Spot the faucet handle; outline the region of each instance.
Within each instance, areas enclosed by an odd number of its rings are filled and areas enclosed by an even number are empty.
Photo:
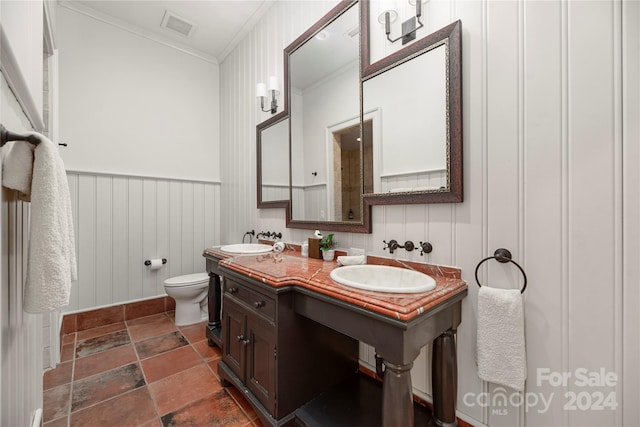
[[[398,242],[394,239],[393,239],[388,242],[388,244],[384,239],[383,242],[386,246],[382,248],[385,250],[388,248],[390,253],[393,254],[393,253],[399,246]]]
[[[421,257],[424,253],[431,253],[433,249],[432,245],[428,242],[422,242],[421,240],[420,245],[420,253]]]

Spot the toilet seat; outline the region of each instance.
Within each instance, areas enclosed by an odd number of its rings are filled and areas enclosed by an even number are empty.
[[[194,273],[170,278],[164,281],[165,286],[170,287],[174,287],[187,286],[196,284],[200,284],[204,282],[208,282],[209,278],[208,273]]]

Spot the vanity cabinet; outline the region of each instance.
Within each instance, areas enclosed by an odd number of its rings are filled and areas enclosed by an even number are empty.
[[[227,280],[224,287],[223,336],[223,352],[222,359],[227,365],[271,414],[275,414],[275,408],[276,338],[276,326],[274,322],[275,306],[274,300],[269,297],[254,291],[250,291],[243,285],[231,280]]]
[[[272,287],[232,271],[220,268],[223,279],[222,292],[221,341],[222,359],[218,365],[218,373],[224,386],[232,385],[240,390],[254,408],[265,426],[294,425],[295,410],[317,396],[354,375],[358,368],[358,341],[298,314],[294,310],[294,286]]]

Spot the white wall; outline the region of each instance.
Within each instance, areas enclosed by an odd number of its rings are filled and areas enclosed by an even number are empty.
[[[463,304],[463,323],[458,331],[459,415],[475,423],[496,426],[579,426],[624,425],[637,425],[638,357],[638,245],[638,137],[638,6],[633,2],[607,1],[430,1],[426,33],[461,18],[463,34],[464,203],[374,207],[371,235],[337,233],[341,247],[363,247],[371,254],[384,256],[382,240],[429,240],[435,251],[426,257],[400,251],[392,256],[460,267],[470,292]],[[249,228],[282,231],[286,241],[302,241],[310,232],[285,228],[283,209],[255,210],[255,161],[235,160],[253,149],[255,125],[268,116],[259,113],[251,94],[260,76],[281,70],[282,49],[336,3],[278,2],[221,66],[221,82],[228,111],[223,112],[222,137],[234,141],[221,153],[231,166],[223,169],[223,180],[231,186],[223,193],[225,226],[235,241]],[[525,301],[529,379],[526,392],[553,398],[551,407],[484,406],[472,400],[488,390],[493,397],[501,391],[478,380],[475,357],[477,287],[473,275],[477,263],[500,247],[507,247],[530,278]],[[619,378],[613,387],[580,387],[570,380],[566,387],[536,383],[538,367],[575,375],[576,369],[612,372]],[[594,392],[613,393],[619,405],[618,410],[564,410],[568,392],[592,398]],[[481,272],[482,281],[501,287],[520,286],[519,272],[511,266],[490,263]],[[413,374],[416,393],[429,395],[429,361],[425,354],[416,363]]]
[[[43,398],[42,394],[43,338],[42,316],[25,313],[22,308],[23,285],[26,272],[26,261],[28,246],[28,232],[29,204],[18,200],[16,192],[2,188],[0,200],[0,243],[2,255],[0,297],[0,325],[2,332],[0,343],[1,364],[0,375],[0,425],[14,426],[29,426],[37,409],[42,408]],[[0,7],[0,19],[2,31],[2,76],[0,80],[0,122],[10,130],[19,132],[40,126],[42,121],[42,2],[1,2]],[[2,148],[3,154],[9,147]]]
[[[71,170],[110,173],[131,174],[158,177],[216,181],[220,180],[219,167],[219,112],[218,65],[214,64],[65,7],[57,6],[60,85],[60,139],[70,145],[63,152],[66,167]]]
[[[172,276],[204,271],[203,249],[220,243],[220,204],[219,69],[218,65],[142,36],[116,21],[57,5],[60,89],[60,140],[68,144],[62,151],[68,175],[72,199],[78,259],[78,280],[72,288],[71,300],[66,312],[90,309],[164,294],[163,280]],[[143,261],[153,258],[165,258],[169,261],[160,271],[150,271]]]

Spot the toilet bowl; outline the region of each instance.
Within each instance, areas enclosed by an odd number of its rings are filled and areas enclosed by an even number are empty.
[[[175,313],[175,324],[179,326],[197,323],[207,318],[207,303],[208,285],[209,277],[207,273],[197,273],[173,277],[164,281],[165,292],[174,299],[176,304]]]

